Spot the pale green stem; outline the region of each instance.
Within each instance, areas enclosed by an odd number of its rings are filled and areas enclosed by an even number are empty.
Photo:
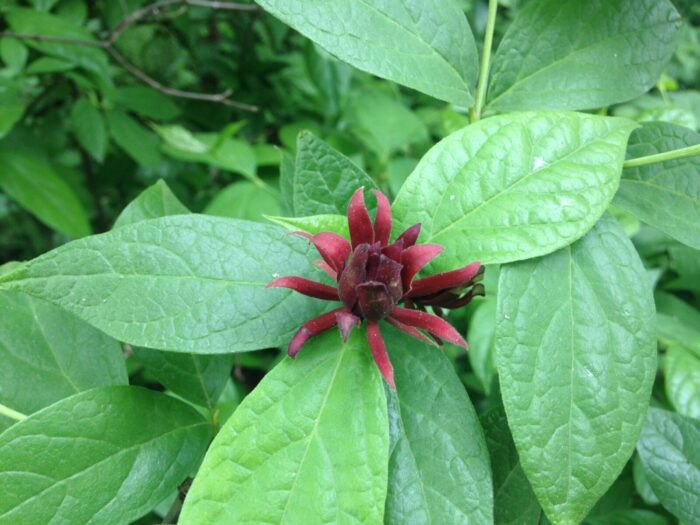
[[[8,407],[4,405],[0,404],[0,415],[13,419],[17,421],[20,421],[27,418],[27,416]]]
[[[673,150],[657,154],[626,160],[623,164],[623,168],[632,168],[661,162],[689,157],[698,156],[700,155],[700,144]]]
[[[470,117],[472,122],[480,120],[482,108],[485,100],[489,74],[491,53],[498,5],[498,0],[489,0],[488,16],[484,39],[479,77],[475,98],[475,105],[472,109]]]

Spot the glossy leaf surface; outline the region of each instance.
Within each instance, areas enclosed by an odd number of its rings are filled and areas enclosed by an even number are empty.
[[[497,363],[505,408],[523,468],[541,505],[551,520],[558,523],[579,523],[617,477],[631,455],[644,419],[656,370],[653,296],[643,266],[631,243],[614,219],[605,216],[588,235],[574,245],[545,257],[502,267],[497,310]]]
[[[214,440],[186,500],[179,523],[186,525],[209,525],[252,522],[290,524],[381,523],[386,495],[389,434],[383,382],[373,362],[363,333],[356,329],[345,346],[335,330],[311,340],[294,360],[286,358],[269,373],[252,393],[248,395]]]
[[[617,189],[627,139],[635,124],[627,120],[572,113],[520,113],[489,118],[454,133],[436,145],[426,154],[403,186],[394,203],[395,232],[418,222],[422,223],[421,241],[443,245],[446,251],[433,264],[434,269],[447,270],[463,266],[466,261],[478,260],[483,264],[510,262],[546,254],[571,243],[586,233],[606,209]]]

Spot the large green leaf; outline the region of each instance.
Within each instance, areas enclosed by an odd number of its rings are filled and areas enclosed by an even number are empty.
[[[397,229],[422,222],[421,242],[435,242],[447,248],[433,266],[437,269],[453,269],[477,259],[483,264],[510,262],[546,254],[571,243],[585,234],[605,211],[618,185],[627,138],[636,125],[629,120],[572,113],[552,113],[511,114],[482,120],[451,135],[434,146],[423,158],[400,191],[393,206]]]
[[[541,510],[528,480],[523,471],[509,428],[504,408],[500,405],[485,413],[481,418],[491,459],[494,481],[494,523],[498,525],[528,525],[538,523],[541,514]]]
[[[638,167],[625,169],[614,203],[643,221],[693,248],[700,249],[700,157],[696,156]],[[626,155],[630,158],[646,156],[694,145],[700,143],[700,134],[685,128],[669,123],[653,122],[644,125],[631,134]]]
[[[690,418],[652,407],[649,412],[637,447],[649,482],[655,494],[666,508],[686,524],[700,523],[700,420]]]
[[[145,190],[124,209],[115,222],[114,227],[116,228],[145,220],[174,215],[180,215],[189,214],[190,212],[178,199],[172,192],[165,182],[162,179],[157,182]]]
[[[247,397],[221,430],[212,444],[185,502],[180,521],[183,525],[249,523],[309,524],[321,523],[356,524],[379,524],[382,520],[387,483],[387,459],[389,444],[389,433],[383,384],[360,330],[356,330],[344,346],[336,330],[313,339],[294,361],[287,358],[268,374],[254,391]]]
[[[674,346],[667,350],[664,361],[665,390],[669,400],[678,413],[690,417],[700,419],[700,359],[685,348]]]
[[[463,11],[455,0],[341,0],[330,2],[323,0],[256,0],[259,5],[339,58],[357,68],[404,85],[445,101],[462,106],[469,106],[473,100],[472,93],[477,74],[477,55],[475,42]]]
[[[650,285],[639,257],[621,227],[611,217],[604,217],[588,235],[573,245],[548,256],[502,267],[497,312],[497,363],[505,408],[523,468],[542,507],[554,523],[578,524],[620,473],[632,452],[644,419],[656,370],[656,351],[654,327],[654,304]]]
[[[90,234],[90,227],[84,207],[69,185],[54,171],[50,164],[40,159],[18,151],[3,147],[0,151],[0,188],[43,222],[52,228],[71,237],[82,237]]]
[[[277,215],[281,213],[281,205],[280,198],[269,189],[255,183],[247,181],[238,181],[220,190],[202,212],[206,214],[243,219],[261,222],[266,222],[265,215]]]
[[[116,338],[134,345],[184,352],[225,353],[266,348],[286,343],[301,322],[320,312],[328,303],[294,294],[291,290],[265,288],[274,278],[291,274],[312,277],[320,274],[312,265],[312,247],[303,239],[288,235],[278,227],[251,222],[196,215],[181,215],[144,221],[64,245],[29,262],[13,272],[0,277],[0,289],[18,290],[54,302]]]
[[[209,440],[210,430],[206,421],[191,407],[165,395],[139,388],[123,386],[93,389],[60,401],[9,428],[0,437],[0,525],[57,523],[106,524],[128,523],[147,513],[174,490],[196,466]]]
[[[316,215],[303,217],[279,217],[271,216],[265,217],[270,221],[286,228],[292,231],[302,231],[313,235],[322,232],[335,232],[349,240],[349,231],[348,220],[345,215],[331,214]]]
[[[439,348],[429,347],[388,327],[382,329],[394,368],[397,391],[389,394],[389,417],[391,433],[391,445],[389,463],[389,485],[384,523],[388,525],[460,523],[481,524],[493,523],[493,499],[489,459],[483,433],[474,409],[449,360]]]
[[[494,57],[487,108],[500,111],[558,109],[590,109],[609,105],[634,98],[654,86],[675,49],[680,17],[669,0],[539,0],[527,4],[518,14],[506,33]]]
[[[298,136],[294,175],[292,185],[292,199],[294,215],[299,216],[325,214],[336,214],[345,215],[350,198],[357,188],[363,186],[368,189],[377,187],[369,176],[349,159],[309,132],[301,132]]]
[[[124,361],[119,343],[61,309],[44,301],[14,292],[0,292],[0,363],[0,403],[26,414],[30,414],[59,400],[81,391],[96,387],[128,383]]]

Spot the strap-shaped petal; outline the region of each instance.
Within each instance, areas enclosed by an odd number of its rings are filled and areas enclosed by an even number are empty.
[[[366,268],[369,251],[369,245],[365,244],[360,244],[354,251],[350,262],[346,267],[340,276],[338,283],[339,295],[341,300],[349,310],[352,310],[357,300],[356,286],[361,283],[366,281]]]
[[[288,355],[294,358],[300,349],[310,338],[319,334],[333,327],[337,324],[337,320],[336,313],[345,309],[341,307],[321,315],[306,322],[302,326],[296,333],[290,342],[288,348]]]
[[[385,320],[396,328],[410,336],[424,343],[428,344],[432,346],[438,346],[434,340],[428,337],[423,333],[414,327],[401,322],[389,315]]]
[[[433,294],[443,290],[452,288],[469,283],[478,274],[483,271],[480,262],[474,262],[469,265],[459,269],[434,275],[416,280],[412,282],[410,291],[407,293],[407,297],[414,298]]]
[[[351,247],[349,241],[336,233],[328,232],[321,232],[311,237],[311,241],[317,249],[321,256],[328,264],[332,268],[338,273],[343,269],[351,252]]]
[[[451,326],[448,322],[434,315],[425,312],[398,307],[394,307],[390,316],[404,324],[425,330],[437,337],[461,346],[468,348],[467,343],[455,328]]]
[[[374,242],[380,242],[382,247],[388,245],[391,232],[392,221],[390,203],[384,194],[377,190],[372,190],[377,200],[377,211],[374,226]]]
[[[355,326],[359,326],[361,323],[361,318],[344,309],[340,311],[336,311],[337,323],[342,337],[344,342],[347,342],[350,333]]]
[[[401,262],[404,267],[402,274],[403,284],[404,290],[408,291],[414,276],[429,262],[445,250],[442,246],[435,244],[421,244],[409,247],[402,252]]]
[[[379,324],[375,322],[367,322],[367,337],[371,353],[380,372],[392,390],[396,389],[394,379],[393,368],[391,363],[380,331]]]
[[[374,240],[374,231],[373,226],[364,202],[364,188],[360,188],[353,194],[348,207],[348,225],[353,249],[363,243],[373,244]]]
[[[276,279],[267,285],[267,288],[276,287],[282,287],[289,288],[302,294],[319,299],[339,301],[338,290],[328,285],[300,277],[290,276]]]
[[[417,223],[406,230],[397,238],[397,243],[400,239],[403,243],[403,247],[406,248],[413,246],[416,243],[421,230],[421,224]]]

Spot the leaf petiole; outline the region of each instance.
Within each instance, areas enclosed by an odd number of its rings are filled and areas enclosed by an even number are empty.
[[[498,4],[498,0],[489,0],[488,17],[485,32],[480,71],[475,100],[475,105],[472,109],[470,116],[471,123],[479,120],[481,116],[481,112],[485,98],[488,80],[492,45]]]
[[[623,168],[629,168],[638,167],[661,162],[696,156],[700,155],[700,144],[673,150],[657,154],[626,160],[623,164]]]
[[[21,421],[27,418],[28,416],[24,414],[14,410],[0,403],[0,416],[4,416],[17,421]]]

